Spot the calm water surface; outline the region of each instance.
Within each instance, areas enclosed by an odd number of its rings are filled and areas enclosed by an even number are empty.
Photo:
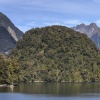
[[[13,88],[0,87],[0,100],[100,100],[100,83],[30,83],[26,84],[18,84],[20,85]]]

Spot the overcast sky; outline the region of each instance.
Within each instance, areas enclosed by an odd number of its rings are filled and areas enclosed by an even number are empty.
[[[29,29],[36,27],[41,27],[51,25],[62,25],[70,27],[74,26],[78,24],[84,23],[86,24],[90,24],[91,22],[95,22],[100,28],[100,0],[0,0],[0,11],[9,17],[12,22],[21,30],[24,32]]]

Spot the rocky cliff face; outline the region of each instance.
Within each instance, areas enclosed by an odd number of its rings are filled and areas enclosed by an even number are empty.
[[[15,47],[17,41],[22,38],[23,34],[24,33],[20,31],[11,21],[7,16],[0,12],[0,52],[6,52]]]
[[[82,24],[75,26],[77,27],[72,27],[72,29],[76,30],[74,31],[79,31],[79,32],[87,34],[90,39],[95,42],[96,45],[99,49],[100,47],[100,28],[94,23],[89,24],[91,25],[86,25],[82,23]]]

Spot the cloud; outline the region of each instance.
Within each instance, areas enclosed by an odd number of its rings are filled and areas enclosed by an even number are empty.
[[[26,10],[27,13],[28,10],[33,11],[46,11],[51,12],[66,13],[71,13],[78,14],[82,13],[80,14],[85,13],[85,14],[88,13],[86,14],[92,13],[92,14],[96,12],[93,12],[95,10],[96,11],[94,6],[94,9],[91,4],[92,2],[92,0],[89,0],[90,3],[85,2],[85,0],[84,1],[80,0],[82,1],[78,0],[77,1],[73,0],[0,0],[0,4],[2,7],[2,3],[4,6],[5,4],[10,6],[8,7],[16,7],[16,9],[20,9],[20,11],[22,10]],[[94,0],[95,2],[99,2],[100,0]]]
[[[49,12],[64,13],[68,13],[79,14],[77,15],[82,14],[99,14],[95,12],[97,12],[95,6],[97,5],[93,6],[94,5],[92,1],[92,0],[89,1],[89,4],[87,0],[85,3],[85,0],[84,1],[80,1],[79,3],[79,0],[75,1],[73,0],[67,1],[69,0],[65,1],[67,0],[40,0],[42,1],[37,0],[31,1],[33,0],[31,0],[27,1],[25,4],[21,4],[24,5],[20,7],[25,10],[29,10],[34,11],[34,10],[38,12],[39,11],[43,11],[47,12],[45,11]],[[98,1],[100,0],[96,0],[94,1]]]
[[[34,27],[39,27],[49,25],[58,25],[73,26],[82,23],[89,24],[87,23],[92,22],[96,19],[100,18],[100,13],[98,13],[100,8],[99,3],[93,3],[95,2],[99,2],[100,0],[0,0],[0,10],[8,16],[16,26],[18,26],[22,31],[26,31],[26,30],[31,28]]]
[[[29,22],[31,23],[27,23],[26,25],[32,27],[34,24],[35,26],[35,22]]]
[[[96,21],[95,22],[99,27],[100,25],[100,20],[98,20]]]
[[[58,21],[60,22],[47,21],[48,22],[44,21],[46,22],[40,22],[42,23],[37,22],[33,22],[27,23],[24,25],[19,26],[17,25],[18,28],[24,32],[25,32],[30,29],[40,27],[38,28],[42,27],[54,25],[61,25],[69,27],[72,26],[72,23],[68,22],[69,23],[65,22],[67,23],[62,22]]]
[[[31,29],[31,27],[27,26],[17,26],[19,29],[25,33],[26,31]]]
[[[30,1],[28,0],[0,0],[0,3],[5,4],[9,4],[16,3],[21,4],[19,3],[25,2],[23,3]]]
[[[73,2],[71,2],[63,0],[59,1],[61,0],[57,1],[59,0],[45,0],[37,1],[39,0],[35,0],[26,4],[28,5],[26,6],[27,7],[23,6],[23,9],[32,10],[42,11],[57,12],[61,12],[59,13],[65,12],[63,13],[68,12],[76,12],[76,9],[78,11],[82,10],[80,11],[84,10],[85,7],[83,5]]]
[[[72,24],[70,25],[74,24],[72,25],[76,24],[79,24],[80,22],[80,20],[65,20],[64,23],[67,24]]]
[[[93,0],[93,2],[95,2],[100,3],[100,0]]]
[[[69,27],[71,27],[75,25],[81,24],[82,22],[86,24],[89,24],[89,22],[85,21],[78,20],[74,19],[76,20],[71,19],[67,20],[69,19],[65,20],[61,19],[54,20],[54,19],[49,20],[49,17],[48,20],[40,21],[41,22],[36,21],[32,21],[28,23],[27,22],[25,26],[32,28],[41,27],[55,25],[61,25]]]
[[[57,25],[63,25],[63,23],[57,22],[44,22],[43,24],[46,26]]]
[[[27,10],[36,11],[44,11],[53,12],[64,13],[68,13],[66,12],[71,13],[77,13],[84,12],[84,13],[88,11],[89,10],[85,10],[89,8],[87,4],[86,3],[84,7],[84,2],[81,3],[73,0],[67,1],[69,0],[0,0],[0,5],[4,4],[9,5],[12,7],[16,7],[16,8],[21,10],[25,10],[29,11]]]
[[[61,20],[61,19],[57,21],[52,22],[54,21],[49,21],[48,19],[48,22],[44,22],[43,25],[59,25],[70,26],[68,27],[72,26],[71,27],[75,25],[79,25],[79,24],[83,23],[87,25],[91,23],[87,21],[74,19],[75,20],[71,19],[67,20],[69,19],[66,20]]]
[[[94,6],[93,7],[92,0],[89,0],[89,3],[87,3],[88,1],[87,2],[80,0],[82,1],[78,0],[76,1],[74,0],[0,0],[0,4],[2,7],[2,3],[8,5],[9,5],[8,11],[10,9],[13,13],[14,9],[19,11],[23,13],[25,12],[28,13],[30,12],[28,11],[33,12],[45,12],[43,13],[47,12],[50,13],[48,12],[62,13],[66,14],[67,13],[72,14],[76,14],[78,15],[83,14],[81,15],[85,14],[83,15],[94,14],[98,14],[96,9],[96,5]],[[10,8],[15,8],[11,10]],[[93,0],[96,1],[100,1],[98,0]],[[6,9],[5,6],[4,8]]]

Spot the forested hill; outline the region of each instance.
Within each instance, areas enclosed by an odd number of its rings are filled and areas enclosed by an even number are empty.
[[[21,65],[19,75],[19,80],[22,81],[46,81],[50,82],[51,81],[62,82],[66,81],[67,82],[100,82],[100,53],[93,42],[85,35],[63,26],[47,26],[49,27],[30,29],[32,30],[27,31],[22,40],[18,41],[16,48],[13,50],[11,55],[15,57],[18,60]]]

